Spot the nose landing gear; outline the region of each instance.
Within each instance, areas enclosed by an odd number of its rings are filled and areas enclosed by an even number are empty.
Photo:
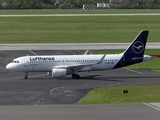
[[[28,79],[28,73],[24,73],[26,74],[24,78],[24,79]]]

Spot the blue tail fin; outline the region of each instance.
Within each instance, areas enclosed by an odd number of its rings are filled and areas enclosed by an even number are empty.
[[[128,55],[126,56],[130,55],[129,56],[137,57],[135,56],[139,57],[143,57],[144,52],[146,44],[149,31],[141,31],[137,37],[135,39],[125,51],[124,54],[124,56]]]
[[[147,31],[143,30],[145,31],[141,31],[139,34],[129,46],[123,53],[123,55],[121,59],[114,68],[117,68],[126,66],[141,62],[143,61],[143,57],[144,53],[147,40],[149,31],[145,30]]]

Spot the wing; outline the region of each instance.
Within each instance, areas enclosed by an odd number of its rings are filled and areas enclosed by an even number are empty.
[[[101,64],[103,61],[106,55],[105,53],[102,58],[96,63],[84,64],[79,64],[69,65],[57,66],[54,68],[59,68],[68,69],[73,71],[77,71],[83,68],[91,66],[98,64]]]

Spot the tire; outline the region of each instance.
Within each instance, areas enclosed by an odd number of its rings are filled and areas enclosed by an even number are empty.
[[[80,76],[78,75],[76,75],[76,79],[80,79]]]
[[[76,74],[72,74],[72,78],[75,79],[76,78]]]
[[[28,76],[25,76],[24,79],[28,79]]]

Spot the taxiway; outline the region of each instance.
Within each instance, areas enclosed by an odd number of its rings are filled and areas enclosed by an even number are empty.
[[[65,51],[37,50],[31,52],[29,51],[24,50],[18,51],[0,51],[0,57],[1,55],[0,64],[1,62],[0,69],[0,105],[31,105],[62,104],[76,104],[79,99],[80,99],[93,88],[102,87],[126,85],[133,85],[156,84],[160,84],[159,77],[160,79],[160,74],[149,71],[131,71],[124,68],[114,70],[106,71],[100,71],[88,72],[80,73],[81,79],[79,80],[72,79],[70,75],[65,76],[67,77],[57,79],[53,78],[45,73],[29,73],[29,78],[28,80],[24,80],[24,73],[18,72],[11,72],[6,70],[5,67],[8,62],[13,61],[11,60],[20,56],[29,55],[33,55],[33,52],[39,55],[65,54],[82,54],[86,51],[75,51],[69,50],[71,51]]]
[[[143,119],[148,120],[152,119],[157,120],[160,118],[159,110],[157,110],[145,104],[136,104],[114,105],[75,105],[79,99],[80,99],[85,95],[92,89],[100,87],[120,86],[131,85],[155,85],[160,84],[160,74],[152,72],[147,70],[135,71],[131,71],[124,68],[114,70],[106,71],[102,71],[88,72],[80,73],[81,79],[78,80],[72,79],[70,75],[63,78],[58,79],[54,79],[50,76],[45,73],[29,73],[29,79],[24,81],[24,73],[18,72],[10,72],[5,69],[5,65],[9,62],[14,58],[21,56],[30,55],[34,55],[30,52],[25,50],[23,51],[11,51],[0,51],[0,114],[0,119],[7,119],[5,120],[14,119],[20,119],[24,118],[28,119],[41,120],[44,118],[48,119],[52,118],[56,118],[57,120],[68,119],[91,119],[95,120],[102,119],[119,119],[121,120],[128,119],[132,120],[137,119]],[[52,51],[36,50],[35,53],[39,55],[48,54],[82,54],[85,52],[80,50],[76,51]]]

